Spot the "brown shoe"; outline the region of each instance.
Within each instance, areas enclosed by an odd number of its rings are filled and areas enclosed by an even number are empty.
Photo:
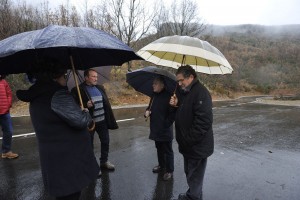
[[[115,170],[115,166],[111,163],[108,161],[107,162],[100,164],[100,167],[103,169],[111,170]]]
[[[19,155],[15,153],[14,153],[11,151],[10,151],[6,153],[2,153],[2,158],[13,159],[18,158]]]
[[[172,179],[172,173],[168,173],[168,172],[164,174],[163,179],[164,181],[168,181]]]

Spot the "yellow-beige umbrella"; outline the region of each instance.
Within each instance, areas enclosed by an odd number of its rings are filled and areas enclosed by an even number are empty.
[[[209,74],[231,74],[233,70],[231,66],[225,57],[216,47],[212,46],[209,42],[201,40],[194,37],[173,35],[175,36],[171,36],[163,37],[147,45],[138,51],[137,54],[146,60],[157,65],[169,67],[177,69],[180,65],[190,65],[198,72]]]

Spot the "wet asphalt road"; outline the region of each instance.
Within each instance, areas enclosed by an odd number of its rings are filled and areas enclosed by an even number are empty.
[[[255,98],[243,98],[238,100],[219,102],[214,102],[214,122],[215,152],[208,160],[204,183],[204,200],[300,200],[300,107],[266,105],[254,103]],[[115,109],[114,111],[118,120],[129,119],[128,121],[118,121],[120,129],[111,131],[111,145],[109,160],[117,166],[115,172],[103,172],[102,177],[96,181],[83,191],[81,199],[128,200],[167,200],[176,198],[178,194],[186,191],[187,186],[183,169],[183,158],[178,152],[177,144],[174,139],[173,146],[175,157],[175,168],[173,181],[167,182],[163,181],[160,174],[153,174],[151,170],[157,164],[156,153],[154,142],[148,139],[149,126],[142,116],[145,107],[125,109]],[[35,135],[13,138],[13,150],[21,155],[17,160],[0,160],[0,200],[25,200],[40,199],[49,200],[53,199],[44,192],[39,165],[39,159]],[[33,132],[29,117],[13,118],[14,130],[14,135]],[[96,157],[99,158],[100,146],[97,138],[95,151]]]

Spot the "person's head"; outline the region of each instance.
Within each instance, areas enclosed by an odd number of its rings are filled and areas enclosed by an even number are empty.
[[[159,76],[158,76],[154,78],[152,86],[153,88],[153,92],[157,93],[161,92],[164,88],[165,86],[163,77]]]
[[[1,75],[0,73],[0,80],[5,79],[6,75]]]
[[[58,83],[63,86],[66,86],[66,77],[65,75],[67,71],[57,60],[48,58],[50,59],[45,59],[40,61],[37,65],[33,67],[31,71],[26,74],[30,74],[30,78],[33,79],[34,79],[39,82],[50,82],[54,81]]]
[[[177,71],[176,74],[176,78],[179,85],[182,89],[184,89],[188,87],[192,82],[193,80],[197,78],[197,75],[194,69],[189,65],[184,65],[186,66],[180,66]]]
[[[84,71],[85,84],[86,83],[88,85],[93,85],[93,86],[97,85],[98,75],[98,73],[93,69],[88,69]]]

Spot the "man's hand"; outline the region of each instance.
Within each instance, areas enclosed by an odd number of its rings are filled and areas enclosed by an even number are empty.
[[[90,100],[87,102],[87,107],[90,108],[94,106],[93,102]]]
[[[171,96],[169,103],[171,106],[176,107],[177,107],[178,101],[178,99],[175,93],[173,96]]]
[[[146,110],[144,116],[147,118],[150,116],[151,112],[152,111]]]

